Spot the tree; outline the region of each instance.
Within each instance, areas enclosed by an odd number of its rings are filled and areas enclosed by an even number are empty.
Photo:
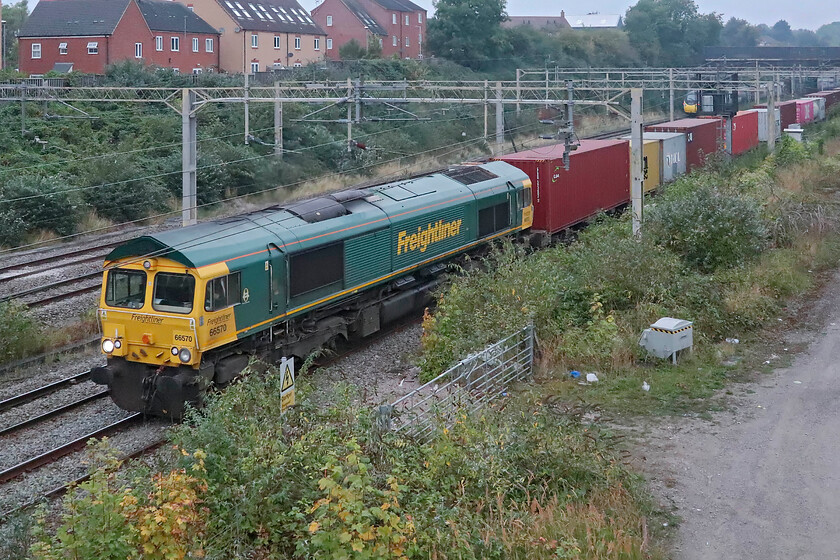
[[[760,35],[758,29],[750,24],[745,20],[732,17],[728,20],[721,33],[721,44],[725,46],[742,47],[752,47],[757,45],[759,40]]]
[[[4,39],[5,43],[3,50],[5,54],[4,66],[14,68],[18,67],[18,42],[16,38],[17,34],[28,18],[29,13],[28,4],[28,0],[22,0],[17,3],[8,5],[3,7],[2,14],[3,18],[6,22]]]
[[[802,47],[811,46],[821,46],[822,43],[817,35],[814,31],[806,29],[797,29],[792,32],[793,39],[792,40],[793,45]]]
[[[821,26],[815,33],[822,43],[828,46],[840,46],[840,21],[839,21]]]
[[[382,54],[382,48],[377,37],[369,37],[367,48],[363,47],[356,39],[352,39],[339,48],[339,54],[342,60],[352,60],[373,59],[380,58]]]
[[[775,23],[771,29],[771,36],[778,41],[785,43],[789,43],[792,41],[793,37],[792,31],[790,26],[786,20],[780,20]]]
[[[700,14],[696,3],[692,0],[640,0],[628,10],[625,19],[625,27],[631,42],[639,52],[644,62],[648,64],[672,64],[681,65],[696,62],[701,58],[703,47],[718,44],[722,27],[720,16],[716,13]]]
[[[482,67],[490,60],[508,52],[509,47],[500,24],[507,19],[505,0],[436,0],[434,4],[436,12],[435,17],[428,22],[428,39],[427,44],[432,53],[473,68]]]

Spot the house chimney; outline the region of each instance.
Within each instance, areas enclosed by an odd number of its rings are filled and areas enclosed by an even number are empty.
[[[565,14],[564,10],[561,10],[561,18],[565,18]]]

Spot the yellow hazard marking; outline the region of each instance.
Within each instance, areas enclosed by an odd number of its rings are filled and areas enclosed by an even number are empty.
[[[291,369],[287,364],[285,369],[283,383],[280,391],[286,391],[294,386],[294,381]]]
[[[692,326],[688,326],[680,329],[674,330],[670,330],[653,327],[652,328],[653,331],[667,333],[677,333],[692,329]]]

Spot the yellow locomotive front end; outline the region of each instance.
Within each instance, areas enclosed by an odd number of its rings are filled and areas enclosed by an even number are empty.
[[[194,400],[207,383],[200,373],[203,346],[199,324],[201,309],[195,302],[203,301],[203,287],[195,271],[179,263],[164,258],[149,258],[141,261],[125,259],[107,264],[100,299],[99,313],[102,335],[101,349],[108,359],[108,366],[94,369],[92,377],[95,382],[110,385],[118,405],[128,410],[144,411],[180,416],[183,408],[176,403]],[[176,395],[171,403],[162,395]]]

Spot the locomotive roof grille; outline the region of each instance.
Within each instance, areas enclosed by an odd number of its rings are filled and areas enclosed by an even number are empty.
[[[443,174],[465,185],[469,185],[493,179],[499,176],[483,168],[476,166],[459,166],[444,171]]]
[[[332,198],[322,197],[303,201],[290,205],[281,207],[282,209],[309,223],[317,223],[326,220],[346,215],[348,212],[344,205]]]

